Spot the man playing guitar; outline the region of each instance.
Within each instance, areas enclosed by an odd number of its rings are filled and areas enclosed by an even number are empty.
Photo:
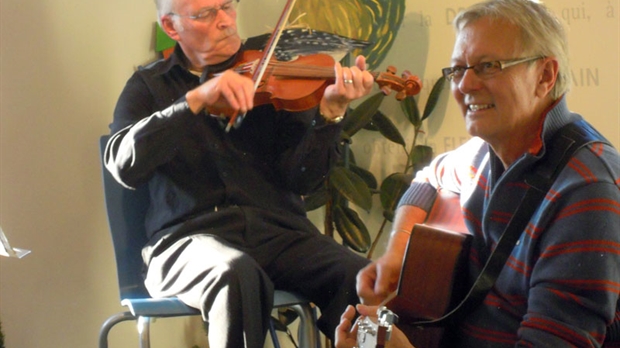
[[[617,326],[617,307],[620,288],[620,158],[617,151],[579,115],[569,111],[566,100],[571,80],[566,38],[561,23],[537,0],[492,0],[470,6],[454,18],[456,38],[451,65],[442,71],[463,114],[467,130],[473,138],[458,149],[438,156],[428,167],[418,173],[399,204],[386,254],[358,273],[357,292],[365,305],[377,306],[397,288],[407,244],[414,225],[424,221],[439,188],[459,194],[462,215],[472,240],[467,261],[466,283],[471,286],[512,220],[523,220],[525,228],[521,229],[497,278],[481,301],[445,331],[451,332],[449,347],[601,347],[617,339],[613,327]],[[551,157],[544,155],[561,146],[556,135],[573,126],[581,133],[594,135],[595,140],[578,149],[559,167],[543,200],[535,205],[531,216],[518,215],[517,208],[532,185],[528,179]],[[358,328],[352,322],[356,311],[350,306],[344,313],[336,334],[336,348],[363,346],[357,340]],[[394,327],[387,348],[415,347],[422,348],[410,334],[408,338]],[[376,316],[377,307],[360,306],[356,308],[362,316]],[[432,276],[400,280],[401,284],[413,284],[431,280]]]

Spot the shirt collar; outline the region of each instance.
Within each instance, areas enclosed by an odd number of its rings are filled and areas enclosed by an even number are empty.
[[[540,135],[528,151],[531,155],[540,156],[544,153],[545,144],[557,131],[565,125],[573,122],[580,118],[580,116],[569,111],[565,96],[564,94],[563,96],[550,105],[543,113],[540,124],[539,131],[538,131]]]
[[[189,72],[189,63],[188,59],[181,48],[177,42],[172,53],[165,62],[159,74],[163,74],[167,73],[176,66],[177,66]],[[232,67],[235,63],[240,55],[244,50],[244,46],[242,45],[239,50],[231,57],[225,61],[214,65],[207,66],[204,70],[201,78],[201,82],[205,82],[207,74],[212,74],[223,71]]]

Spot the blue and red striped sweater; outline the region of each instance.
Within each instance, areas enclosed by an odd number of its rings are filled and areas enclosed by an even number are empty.
[[[613,147],[598,142],[580,149],[562,171],[544,200],[531,219],[491,291],[480,306],[466,317],[457,330],[458,347],[600,347],[604,343],[607,326],[618,320],[617,306],[620,289],[620,156]],[[469,261],[470,278],[473,282],[506,226],[527,187],[523,177],[542,156],[551,135],[565,124],[581,119],[580,115],[569,112],[565,100],[561,99],[546,115],[541,133],[542,149],[535,154],[526,154],[504,171],[501,163],[487,144],[479,138],[474,138],[456,150],[440,155],[426,168],[417,174],[411,187],[403,197],[399,205],[416,205],[428,211],[436,194],[436,188],[447,189],[460,194],[462,213],[470,233],[474,235]]]

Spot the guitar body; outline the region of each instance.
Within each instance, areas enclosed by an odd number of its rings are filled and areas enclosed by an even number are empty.
[[[461,278],[465,276],[466,271],[464,267],[470,239],[470,235],[438,229],[425,225],[416,225],[413,230],[406,253],[397,294],[386,306],[399,316],[399,328],[404,331],[416,348],[433,348],[438,347],[444,330],[439,327],[423,327],[406,325],[414,322],[435,320],[447,313],[451,306],[461,300],[460,285],[464,284]]]
[[[370,318],[362,317],[358,318],[358,348],[383,348],[392,329],[392,323],[398,322],[398,327],[416,348],[437,348],[442,345],[443,327],[420,323],[440,319],[462,300],[467,289],[465,281],[468,252],[472,237],[467,231],[460,208],[459,195],[440,189],[436,200],[424,224],[416,224],[412,231],[405,254],[398,287],[395,297],[378,310],[378,317],[392,318],[374,323]]]
[[[385,305],[399,316],[399,327],[407,336],[416,348],[434,348],[439,347],[444,328],[431,326],[407,325],[415,322],[428,321],[440,318],[462,299],[463,292],[467,290],[462,288],[466,274],[467,253],[472,236],[468,233],[460,209],[459,196],[447,191],[439,191],[438,196],[428,217],[425,224],[417,224],[412,231],[404,259],[396,297]]]

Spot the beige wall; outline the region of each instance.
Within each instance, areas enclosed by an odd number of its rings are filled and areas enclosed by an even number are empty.
[[[0,317],[8,348],[57,347],[95,347],[99,326],[108,315],[119,310],[112,254],[103,207],[97,144],[98,136],[106,132],[117,96],[135,66],[149,61],[154,57],[152,41],[154,10],[151,0],[72,1],[68,0],[0,0],[0,224],[15,246],[32,249],[32,254],[21,260],[0,258]],[[564,13],[569,23],[574,75],[577,83],[569,97],[569,105],[594,123],[616,146],[620,146],[619,93],[619,0],[554,0],[547,3],[558,13]],[[439,69],[448,63],[453,41],[452,29],[447,24],[454,10],[472,2],[439,0],[434,1],[408,0],[408,14],[387,63],[412,70],[430,84],[439,77]],[[429,123],[429,142],[439,151],[449,149],[466,137],[454,105],[450,100],[435,119],[445,118],[442,127]],[[199,339],[185,336],[189,331],[201,336],[193,321],[157,321],[153,329],[155,347],[189,347]],[[398,171],[397,150],[378,139],[368,137],[355,149],[379,175],[384,166],[388,172]],[[111,335],[111,347],[136,347],[133,326],[122,323]],[[279,11],[276,7],[259,21],[239,28],[244,35],[257,34],[274,25]],[[266,2],[281,7],[284,1],[243,0],[239,10],[241,18],[263,12]],[[386,110],[397,112],[396,106],[386,103]],[[426,89],[420,98],[424,101],[428,93]]]

